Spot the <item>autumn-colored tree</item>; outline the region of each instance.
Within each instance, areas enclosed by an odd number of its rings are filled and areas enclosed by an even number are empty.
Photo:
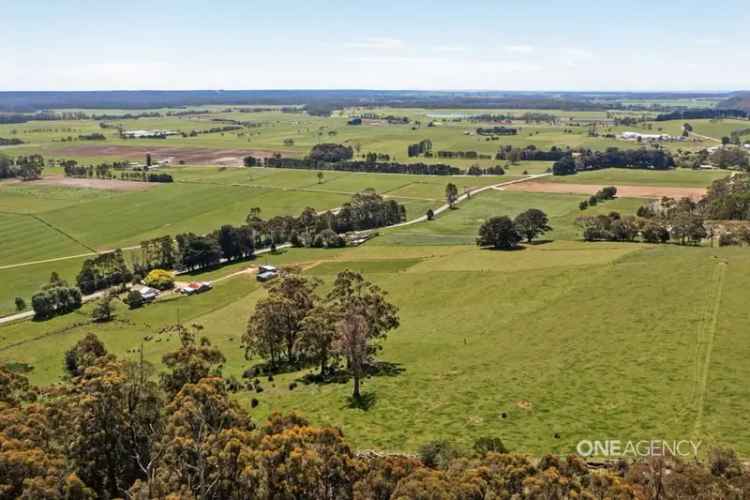
[[[280,419],[277,415],[262,431],[253,453],[253,467],[244,474],[245,479],[255,492],[257,498],[312,500],[332,500],[353,498],[353,485],[358,475],[358,463],[352,451],[344,441],[340,430],[332,428],[319,428],[306,425],[302,418]]]
[[[153,441],[161,429],[161,400],[157,384],[151,380],[151,371],[145,363],[133,364],[104,356],[100,357],[79,376],[72,379],[57,409],[55,426],[58,438],[66,452],[66,457],[84,483],[91,488],[102,498],[121,497],[134,481],[145,476],[144,465],[150,461]]]
[[[252,425],[249,419],[228,396],[223,378],[203,378],[196,383],[186,383],[165,409],[167,416],[163,435],[156,447],[160,460],[148,482],[142,481],[134,489],[140,493],[148,492],[147,499],[170,492],[179,494],[181,498],[212,499],[232,499],[253,498],[252,491],[247,489],[240,479],[241,472],[247,467],[249,458],[241,456],[250,450]]]
[[[65,370],[69,376],[74,377],[82,375],[86,368],[94,365],[97,359],[107,355],[107,350],[95,334],[89,333],[82,339],[77,342],[72,348],[65,352],[64,361]]]
[[[225,362],[225,358],[219,349],[212,346],[209,340],[204,336],[196,343],[196,334],[203,328],[199,325],[192,325],[192,331],[181,325],[175,325],[169,328],[180,336],[181,347],[175,351],[165,354],[162,358],[162,362],[170,371],[161,374],[161,386],[170,397],[176,395],[185,384],[197,384],[201,379],[211,376],[220,376],[220,366]]]
[[[390,500],[393,496],[394,490],[400,481],[414,472],[424,467],[418,459],[404,456],[387,456],[381,457],[376,455],[367,458],[366,472],[362,478],[355,484],[353,500]]]

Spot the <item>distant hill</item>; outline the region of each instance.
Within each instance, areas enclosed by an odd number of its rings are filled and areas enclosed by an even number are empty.
[[[351,106],[380,106],[434,108],[463,108],[597,110],[619,109],[654,110],[656,107],[622,103],[635,100],[706,98],[723,99],[733,94],[727,93],[603,92],[547,92],[491,91],[332,90],[303,90],[215,90],[162,91],[0,92],[0,112],[24,113],[54,109],[141,109],[206,105],[304,105],[307,111],[316,114],[328,114],[331,110]],[[661,106],[667,110],[673,107]]]
[[[724,109],[739,109],[750,112],[750,91],[745,92],[739,92],[734,94],[730,97],[720,102],[717,107]]]

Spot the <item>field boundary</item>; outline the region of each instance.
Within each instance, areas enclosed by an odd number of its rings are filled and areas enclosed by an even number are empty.
[[[33,218],[38,221],[55,231],[71,240],[92,252],[97,253],[97,250],[93,248],[81,241],[59,228],[51,224],[45,220],[41,217],[35,214],[28,214]]]

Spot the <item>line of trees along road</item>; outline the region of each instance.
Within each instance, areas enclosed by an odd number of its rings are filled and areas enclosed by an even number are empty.
[[[554,175],[572,175],[584,170],[595,170],[607,168],[624,168],[658,170],[667,170],[675,167],[674,159],[669,152],[658,149],[648,149],[644,148],[632,150],[620,150],[616,148],[608,148],[605,152],[593,151],[585,151],[574,157],[572,154],[568,154],[553,164],[552,170]]]
[[[36,154],[11,158],[4,155],[0,154],[0,179],[17,177],[23,180],[32,180],[40,178],[45,166],[44,158],[40,155]]]

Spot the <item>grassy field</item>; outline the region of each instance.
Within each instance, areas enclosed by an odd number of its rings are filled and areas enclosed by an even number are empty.
[[[122,140],[114,128],[100,128],[100,120],[79,120],[0,125],[0,137],[17,137],[28,144],[7,149],[8,154],[40,152],[46,156],[71,158],[87,162],[122,159],[105,152],[93,152],[79,147],[123,146],[144,151],[158,148],[279,151],[290,156],[304,156],[313,145],[322,142],[336,142],[352,145],[362,157],[368,152],[384,153],[399,161],[408,161],[406,151],[407,145],[429,138],[433,143],[433,150],[475,151],[493,156],[501,144],[522,147],[532,145],[544,150],[554,146],[581,147],[600,150],[608,147],[633,148],[639,144],[603,137],[604,134],[621,132],[625,130],[656,131],[679,135],[684,121],[650,122],[633,127],[613,127],[606,111],[567,112],[552,110],[544,112],[556,116],[557,123],[529,123],[516,118],[511,124],[520,130],[516,136],[501,137],[499,141],[491,141],[474,133],[476,128],[487,124],[469,119],[479,114],[503,114],[519,118],[531,110],[432,110],[379,108],[375,110],[351,108],[327,118],[309,116],[301,113],[282,113],[274,110],[252,113],[226,112],[216,107],[205,107],[213,112],[206,115],[170,116],[109,121],[110,125],[127,129],[170,130],[187,134],[193,131],[201,132],[221,125],[217,119],[251,122],[254,126],[228,132],[202,133],[192,137],[172,136],[164,140],[140,139]],[[694,142],[664,144],[668,149],[698,149],[714,145],[718,139],[736,129],[748,127],[748,122],[741,120],[692,120],[695,133],[711,137],[707,140],[696,136]],[[409,117],[410,124],[390,124],[382,120],[369,120],[360,126],[347,126],[348,117],[364,112]],[[450,160],[453,165],[466,168],[476,163],[485,166],[496,164],[495,160]],[[77,136],[95,132],[106,135],[106,141],[82,141]],[[598,121],[599,137],[590,136],[589,131],[591,121]],[[618,111],[617,116],[655,116],[648,112],[633,113]],[[427,163],[445,161],[436,158],[419,158]]]
[[[304,263],[309,273],[329,283],[338,270],[359,269],[387,290],[401,311],[402,326],[386,341],[381,359],[397,366],[396,374],[368,379],[363,388],[376,399],[369,411],[349,409],[346,403],[349,384],[303,385],[291,392],[287,385],[305,375],[305,371],[278,376],[274,382],[264,382],[264,394],[239,393],[244,404],[256,396],[262,404],[253,412],[259,420],[272,411],[301,410],[316,422],[339,425],[359,448],[413,450],[425,440],[446,436],[465,444],[482,435],[499,435],[513,450],[569,452],[581,438],[643,439],[645,435],[674,439],[692,436],[714,443],[733,442],[744,454],[750,453],[750,442],[736,438],[744,433],[743,409],[749,392],[741,374],[725,370],[740,362],[750,340],[737,332],[747,331],[750,319],[738,312],[738,287],[750,277],[750,258],[744,250],[648,246],[636,244],[592,244],[559,241],[512,252],[495,252],[459,245],[397,247],[370,245],[355,249],[328,251],[295,250],[267,260],[274,263]],[[87,309],[43,323],[24,323],[0,329],[0,359],[31,363],[35,367],[30,377],[37,383],[52,383],[61,376],[62,351],[90,330],[96,332],[114,353],[132,357],[141,344],[152,362],[177,344],[174,337],[162,334],[147,342],[143,339],[176,320],[204,325],[206,333],[226,354],[225,374],[237,376],[254,361],[245,361],[238,343],[247,318],[262,291],[248,274],[222,281],[210,294],[162,301],[135,313],[119,307],[117,322],[98,326],[88,323]],[[717,323],[705,311],[718,300]],[[717,347],[706,363],[705,343],[710,341]],[[715,279],[718,266],[726,266],[726,278]]]
[[[644,200],[620,198],[580,211],[583,195],[488,190],[431,221],[387,230],[361,247],[331,250],[292,249],[188,276],[216,283],[212,292],[192,297],[167,296],[135,312],[118,303],[116,321],[104,324],[90,323],[91,304],[76,312],[44,322],[28,321],[0,326],[0,362],[29,362],[32,382],[45,385],[61,380],[63,352],[88,332],[95,332],[116,355],[135,359],[142,345],[145,358],[158,366],[162,355],[178,346],[174,335],[157,332],[178,321],[205,326],[204,333],[225,353],[224,375],[238,377],[259,359],[246,360],[239,343],[249,315],[265,291],[247,269],[262,263],[300,266],[306,274],[322,279],[324,292],[340,270],[358,270],[384,288],[400,309],[401,326],[390,335],[379,358],[394,367],[390,374],[368,378],[363,387],[373,403],[367,411],[347,406],[350,384],[307,385],[301,382],[308,369],[263,380],[264,393],[239,392],[236,398],[247,407],[252,397],[261,400],[253,415],[258,421],[274,411],[300,411],[316,423],[338,425],[358,448],[412,451],[429,439],[448,438],[467,446],[479,436],[500,436],[510,449],[529,453],[572,452],[580,439],[701,439],[708,444],[731,444],[745,457],[750,456],[750,432],[746,428],[750,343],[745,287],[750,275],[750,257],[746,249],[647,245],[636,243],[584,243],[574,222],[578,216],[613,212],[632,215]],[[240,224],[251,207],[261,207],[263,217],[298,213],[308,206],[321,210],[335,208],[366,187],[405,204],[410,220],[444,203],[445,184],[453,181],[461,192],[547,171],[551,162],[524,162],[509,167],[505,176],[449,177],[325,172],[321,182],[313,171],[197,165],[165,167],[176,181],[141,191],[65,187],[53,184],[0,182],[0,232],[9,237],[0,253],[0,315],[12,312],[14,296],[29,298],[55,271],[72,283],[87,252],[136,245],[143,239],[187,231],[206,233],[225,223]],[[115,121],[128,129],[166,128],[187,132],[216,126],[215,117],[255,121],[261,126],[233,132],[170,138],[164,141],[122,140],[93,120],[0,125],[0,137],[20,137],[30,144],[3,150],[8,154],[39,152],[47,156],[112,161],[111,157],[61,154],[85,142],[60,139],[102,130],[108,137],[104,144],[146,148],[270,149],[301,157],[318,141],[352,144],[363,154],[373,150],[406,162],[406,145],[430,137],[434,150],[475,150],[492,155],[501,144],[603,148],[634,146],[617,140],[589,136],[588,121],[608,119],[606,112],[550,112],[558,117],[558,125],[515,123],[521,134],[492,142],[471,134],[478,125],[465,119],[484,110],[381,109],[378,113],[410,117],[410,126],[373,122],[357,127],[345,125],[353,109],[327,119],[279,112],[225,113],[216,107],[214,114]],[[553,228],[541,241],[512,252],[483,251],[473,244],[481,222],[496,215],[514,216],[530,207],[545,210]],[[729,172],[668,171],[664,172],[612,169],[541,180],[581,184],[703,187]],[[691,121],[697,133],[719,138],[747,121]],[[461,167],[502,164],[506,162],[461,160],[448,162]],[[657,124],[670,134],[682,124],[676,121]],[[707,147],[714,140],[666,147]],[[48,169],[49,176],[61,176],[59,169]],[[504,110],[519,117],[524,110]]]

